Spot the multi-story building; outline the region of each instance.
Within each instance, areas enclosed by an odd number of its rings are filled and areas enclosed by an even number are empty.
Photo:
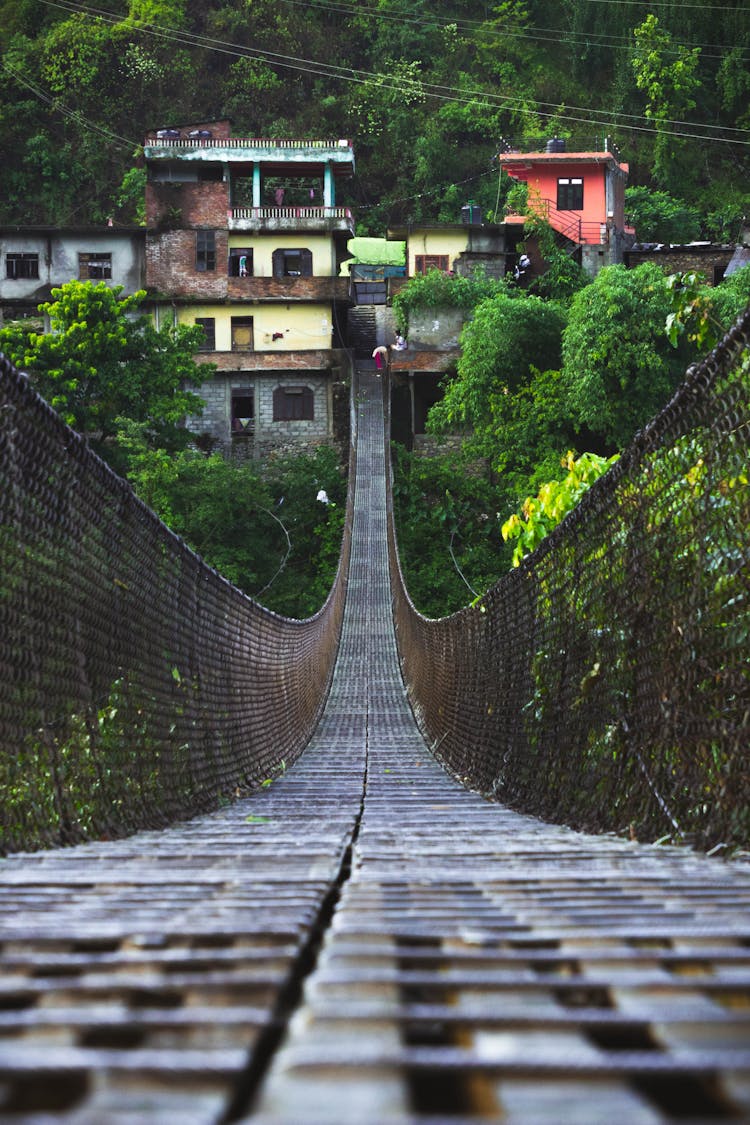
[[[334,389],[348,379],[350,359],[344,345],[347,311],[351,303],[349,278],[338,275],[355,227],[350,209],[335,204],[336,183],[354,173],[354,155],[349,141],[264,140],[232,137],[228,120],[155,131],[146,138],[146,284],[156,320],[202,325],[206,337],[199,359],[216,364],[216,374],[203,385],[204,414],[193,426],[223,448],[231,446],[262,454],[285,445],[315,444],[332,438],[334,429]]]

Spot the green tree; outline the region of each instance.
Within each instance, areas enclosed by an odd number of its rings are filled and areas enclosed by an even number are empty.
[[[681,379],[690,355],[685,345],[675,350],[666,338],[665,325],[673,306],[665,277],[657,265],[645,262],[632,271],[619,264],[602,269],[594,281],[574,297],[563,339],[563,375],[570,415],[579,430],[591,429],[614,448],[624,448],[638,428],[651,418],[666,401]]]
[[[626,211],[630,222],[634,225],[639,242],[685,243],[698,239],[701,228],[701,219],[698,209],[666,193],[643,186],[626,187],[625,196]]]
[[[545,370],[559,367],[562,334],[566,319],[565,311],[558,305],[535,296],[502,293],[478,304],[472,319],[463,328],[457,377],[448,383],[444,398],[432,408],[429,419],[430,428],[438,431],[466,425],[474,430],[475,448],[484,456],[493,457],[497,443],[497,417],[503,413],[502,402],[531,381],[532,369]]]
[[[39,307],[49,317],[50,333],[36,333],[16,324],[0,331],[0,347],[18,367],[28,372],[35,387],[70,425],[87,436],[98,451],[119,468],[123,468],[115,440],[123,417],[141,423],[152,444],[173,448],[185,443],[188,437],[182,425],[185,416],[202,410],[202,399],[184,386],[199,386],[211,372],[210,366],[197,366],[192,358],[201,343],[201,330],[187,326],[166,327],[157,331],[149,317],[135,315],[146,293],[142,291],[121,299],[122,286],[109,287],[106,283],[72,281],[52,291],[53,301]]]
[[[669,32],[662,28],[657,17],[651,14],[634,30],[635,44],[633,67],[637,88],[645,93],[646,101],[645,115],[653,122],[656,129],[656,139],[654,149],[654,177],[661,187],[668,190],[685,182],[694,162],[680,159],[685,152],[685,142],[674,135],[696,104],[695,96],[701,82],[696,72],[701,49],[681,47],[675,44]]]
[[[421,612],[435,619],[458,610],[495,582],[508,568],[511,554],[498,535],[500,515],[511,509],[516,498],[507,492],[504,481],[490,481],[477,464],[462,453],[430,456],[407,452],[401,444],[393,443],[394,509],[401,562],[410,596]]]
[[[129,477],[140,497],[178,534],[211,565],[242,590],[276,612],[292,617],[306,617],[320,609],[333,583],[340,554],[345,512],[346,479],[334,448],[325,446],[310,454],[280,458],[265,467],[256,462],[226,460],[220,453],[206,456],[191,448],[173,454],[146,446],[137,427],[128,427]],[[328,504],[316,500],[321,488],[328,495]]]
[[[565,517],[578,503],[584,494],[591,486],[617,460],[618,454],[606,458],[590,453],[584,453],[577,457],[570,450],[560,463],[567,472],[561,480],[553,479],[541,485],[536,496],[529,496],[524,500],[520,511],[511,515],[502,526],[501,533],[504,541],[517,540],[513,555],[513,565],[518,566]]]

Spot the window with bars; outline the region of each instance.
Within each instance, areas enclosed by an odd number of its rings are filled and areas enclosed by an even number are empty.
[[[195,317],[195,324],[203,329],[205,338],[199,349],[201,351],[215,351],[215,318],[211,317]]]
[[[243,316],[231,317],[231,346],[233,351],[252,351],[254,347],[254,338],[253,317]]]
[[[6,279],[39,279],[39,255],[35,253],[7,253],[6,258]]]
[[[206,272],[215,271],[216,267],[216,243],[215,232],[211,230],[198,230],[196,233],[196,270],[200,272]]]
[[[449,255],[415,255],[415,272],[418,274],[425,274],[432,269],[437,269],[447,273],[449,269]]]
[[[312,252],[304,247],[297,249],[278,249],[274,251],[272,257],[273,277],[295,277],[299,276],[308,277],[312,276]]]
[[[281,386],[274,389],[273,396],[273,421],[291,421],[314,420],[314,397],[312,389],[306,386]]]
[[[112,253],[89,253],[78,253],[79,271],[79,280],[101,280],[112,279]]]
[[[557,184],[557,209],[561,211],[568,210],[583,210],[583,180],[580,178],[559,178]]]

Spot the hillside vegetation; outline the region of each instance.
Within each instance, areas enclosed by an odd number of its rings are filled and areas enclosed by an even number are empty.
[[[0,137],[0,223],[137,222],[143,201],[138,151],[147,128],[229,116],[238,135],[350,137],[356,148],[358,171],[347,201],[357,207],[358,234],[380,234],[388,223],[429,218],[454,221],[469,196],[491,214],[498,211],[508,186],[500,181],[494,157],[502,137],[518,142],[560,135],[587,147],[611,134],[631,166],[631,185],[660,189],[705,237],[735,238],[739,219],[750,208],[749,163],[750,22],[743,2],[688,5],[672,0],[652,4],[590,0],[507,0],[495,4],[469,0],[372,0],[365,4],[344,0],[99,0],[95,6],[73,0],[0,0]]]

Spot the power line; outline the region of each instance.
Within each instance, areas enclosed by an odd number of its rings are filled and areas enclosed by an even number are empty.
[[[538,42],[560,42],[560,30],[555,28],[529,27],[512,22],[497,31],[487,26],[487,21],[467,19],[462,17],[444,17],[430,16],[431,22],[444,28],[454,27],[474,34],[479,31],[491,38],[520,38]],[[342,0],[338,2],[320,2],[315,6],[321,10],[359,16],[363,14],[377,21],[423,26],[422,17],[410,17],[382,11],[367,5],[348,5]],[[592,39],[601,41],[596,45],[614,49],[632,50],[632,39],[625,35],[611,35],[605,32],[565,31],[566,38],[574,43],[577,37],[585,45],[589,45]],[[735,49],[736,45],[687,43],[683,40],[673,40],[672,53],[678,53],[678,49],[700,47],[703,58],[722,58],[722,55],[707,53],[715,49],[728,51]],[[290,6],[308,7],[306,0],[278,0]],[[682,5],[703,10],[704,5]],[[750,52],[750,47],[741,47],[742,52]],[[620,5],[623,0],[612,0]],[[731,12],[737,9],[728,8]]]
[[[88,119],[78,111],[70,109],[58,99],[47,93],[35,83],[18,73],[3,60],[2,64],[3,70],[21,85],[28,89],[39,99],[86,129],[96,132],[105,137],[119,147],[125,148],[132,153],[137,146],[136,142],[120,136]]]
[[[402,92],[409,88],[405,82],[387,82],[382,75],[356,68],[344,67],[271,51],[265,48],[242,47],[219,40],[150,23],[138,25],[138,30],[153,37],[211,50],[238,58],[245,57],[254,58],[272,65],[342,81],[361,83],[376,81],[381,88]],[[739,137],[711,136],[698,130],[710,130],[748,135],[748,130],[663,119],[659,126],[633,125],[622,123],[622,117],[635,121],[649,120],[642,116],[621,114],[614,111],[596,111],[581,107],[566,107],[539,101],[531,101],[523,106],[531,105],[535,114],[542,118],[587,125],[600,129],[610,129],[613,120],[618,120],[617,129],[654,135],[659,134],[714,143],[750,145],[750,141]],[[490,108],[512,110],[520,107],[517,99],[507,95],[495,95],[485,91],[472,91],[419,81],[419,89],[424,96],[438,100],[485,104]],[[44,4],[77,14],[86,14],[110,23],[122,23],[120,19],[112,13],[70,0],[40,0]],[[665,129],[663,125],[681,126],[679,129]]]

